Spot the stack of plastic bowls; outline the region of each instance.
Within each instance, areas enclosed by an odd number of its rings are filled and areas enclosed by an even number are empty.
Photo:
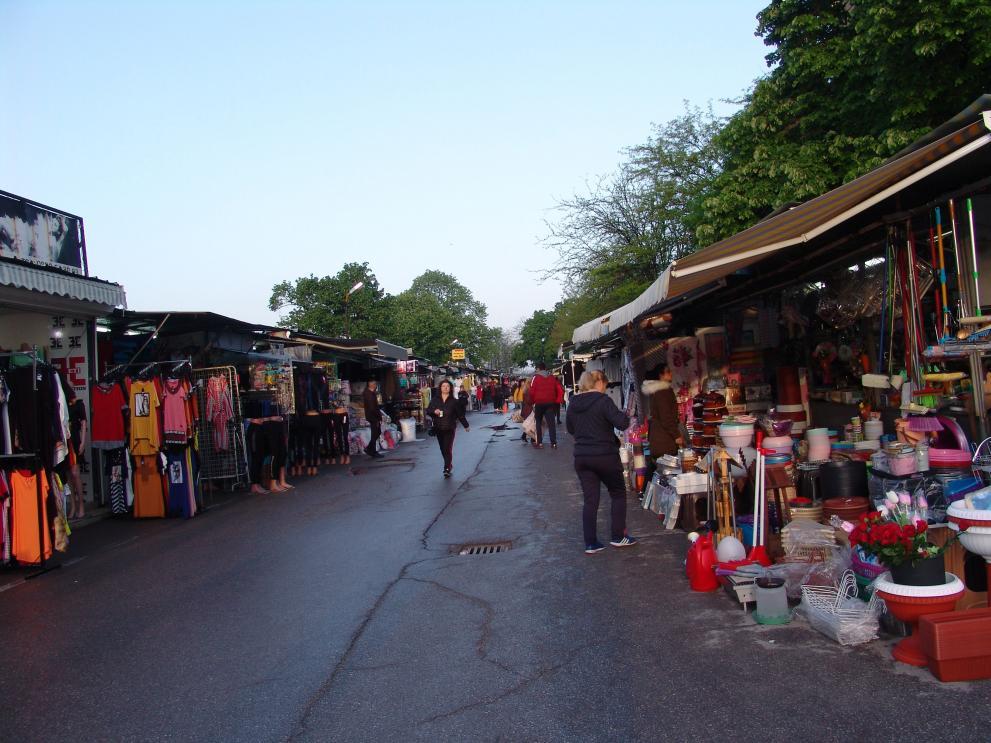
[[[864,422],[863,427],[863,431],[864,439],[870,441],[878,441],[884,433],[882,421],[871,419]]]
[[[763,439],[763,448],[771,451],[771,456],[776,455],[791,455],[793,444],[794,443],[790,436],[776,436]]]
[[[725,421],[718,427],[719,435],[723,444],[729,451],[735,451],[749,446],[752,442],[754,431],[754,424],[751,422],[745,423],[730,421]]]
[[[809,445],[808,454],[809,461],[814,462],[821,462],[830,459],[830,440],[828,428],[815,428],[806,430],[806,436]]]

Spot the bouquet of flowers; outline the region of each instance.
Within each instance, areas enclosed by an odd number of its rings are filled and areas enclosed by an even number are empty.
[[[928,542],[927,534],[928,505],[923,495],[913,497],[906,492],[898,493],[891,491],[886,494],[885,503],[878,511],[864,514],[856,525],[844,522],[843,527],[848,533],[851,546],[887,567],[896,567],[937,556],[943,552],[946,547],[939,547]]]

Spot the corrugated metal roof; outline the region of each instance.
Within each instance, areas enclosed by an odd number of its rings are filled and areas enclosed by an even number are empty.
[[[62,271],[55,271],[29,265],[22,262],[3,259],[0,262],[0,284],[18,288],[95,304],[108,311],[116,307],[126,305],[126,295],[121,285],[94,278],[86,277]]]

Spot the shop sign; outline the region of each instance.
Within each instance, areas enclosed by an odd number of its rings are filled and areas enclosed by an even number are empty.
[[[52,265],[80,274],[84,274],[81,219],[48,210],[8,194],[0,194],[0,257],[13,258],[42,265]]]
[[[465,359],[465,349],[452,349],[452,360],[456,361]]]

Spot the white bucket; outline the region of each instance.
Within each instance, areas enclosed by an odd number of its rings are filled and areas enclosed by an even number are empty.
[[[416,420],[413,418],[405,418],[400,420],[402,438],[402,442],[413,442],[416,438]]]

